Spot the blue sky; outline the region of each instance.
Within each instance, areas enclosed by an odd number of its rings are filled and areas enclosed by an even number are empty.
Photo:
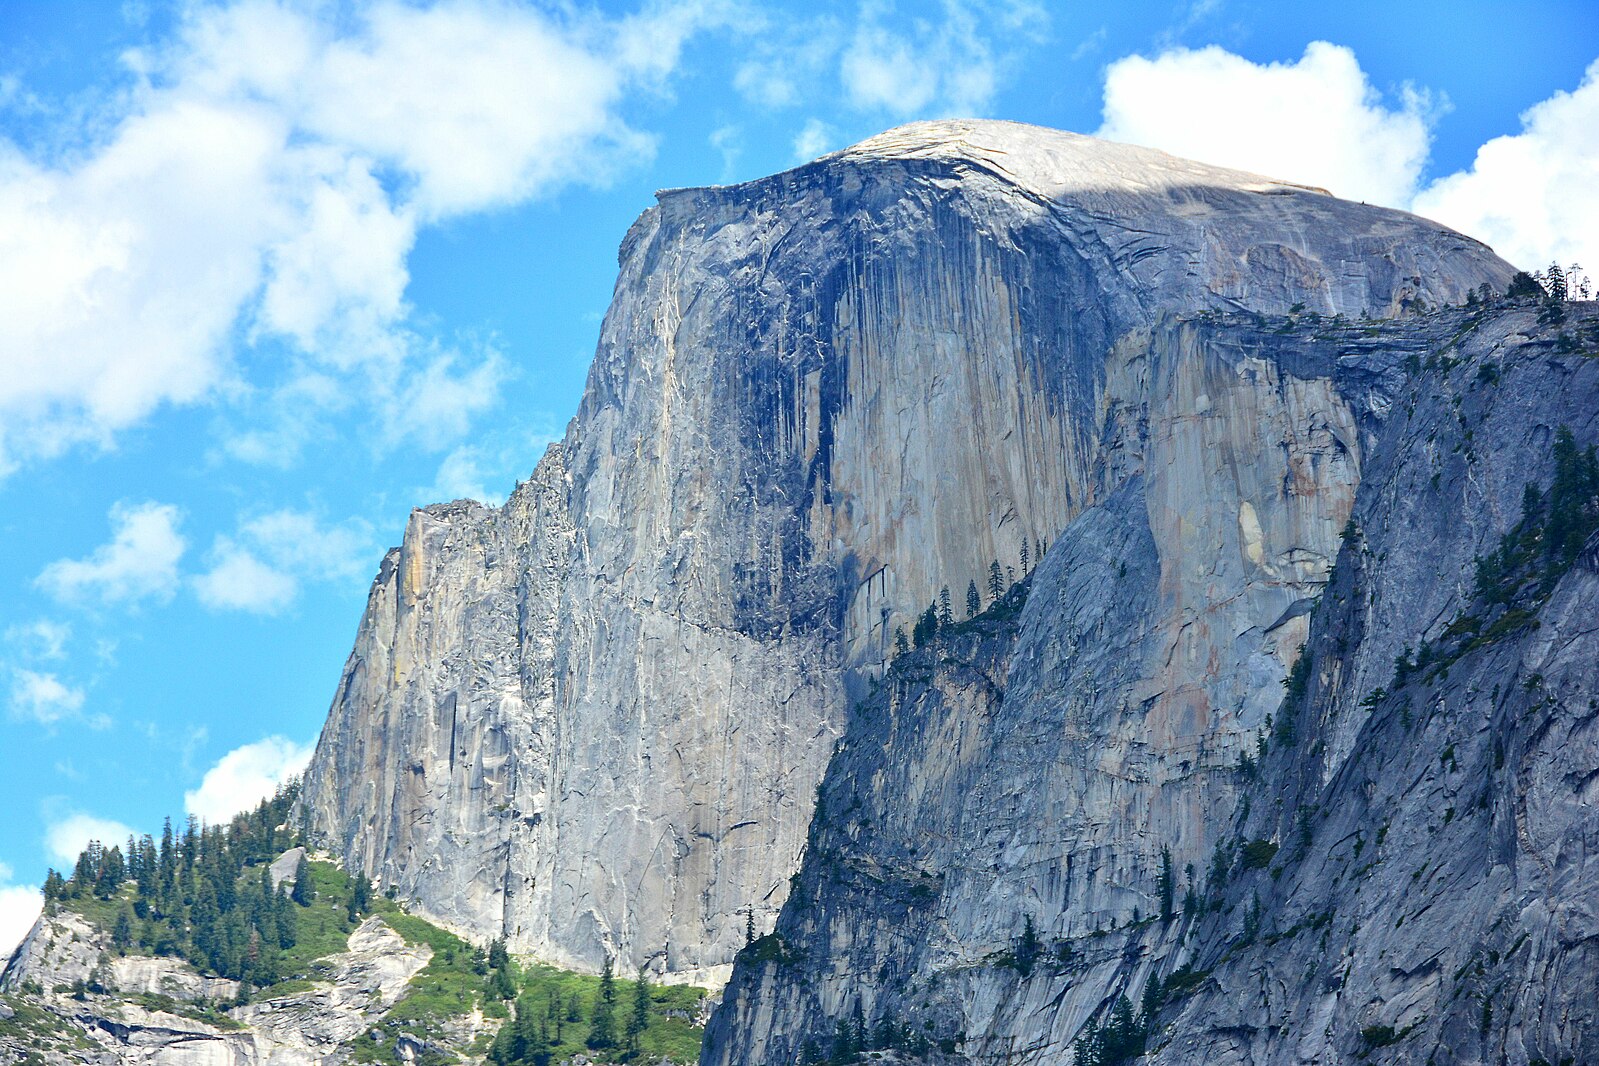
[[[322,722],[377,563],[414,506],[461,495],[500,500],[574,412],[614,277],[616,244],[657,188],[736,181],[769,173],[913,118],[979,114],[1105,134],[1419,211],[1476,234],[1527,268],[1599,247],[1599,7],[1587,1],[1505,4],[1131,0],[1120,5],[979,0],[759,4],[725,0],[538,6],[486,0],[447,2],[0,3],[0,537],[0,953],[37,905],[31,887],[89,836],[158,829],[163,814],[221,817],[300,765]]]

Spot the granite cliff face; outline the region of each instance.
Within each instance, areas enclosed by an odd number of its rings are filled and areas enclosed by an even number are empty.
[[[1253,313],[1387,318],[1459,301],[1483,283],[1502,292],[1512,270],[1479,243],[1426,221],[1273,180],[1007,122],[946,122],[906,126],[799,169],[740,186],[667,192],[631,229],[585,398],[565,437],[501,509],[462,502],[419,510],[383,565],[305,784],[304,805],[323,842],[442,921],[567,965],[596,969],[606,954],[674,976],[721,980],[743,941],[747,907],[761,932],[773,927],[811,833],[800,890],[817,898],[783,910],[784,937],[821,938],[798,985],[756,968],[737,981],[709,1061],[764,1062],[863,992],[847,977],[855,964],[895,956],[898,935],[916,935],[894,973],[969,983],[1027,906],[1052,936],[1079,937],[1148,905],[1161,847],[1200,867],[1227,833],[1240,784],[1232,769],[1275,708],[1405,377],[1383,345],[1431,340],[1352,331],[1351,352],[1258,328]],[[995,560],[1016,571],[1050,544],[1012,638],[973,633],[961,681],[932,661],[915,695],[890,660],[894,638],[948,585],[958,606]],[[1059,1002],[1042,984],[1002,1008],[1000,985],[939,1001],[985,1049],[1052,1055],[1113,980]],[[864,862],[898,864],[934,934],[910,934],[890,911],[829,921],[815,865],[840,848]],[[892,847],[835,840],[835,796],[858,795],[894,824]],[[1358,714],[1330,726],[1322,777],[1331,782],[1360,738]],[[824,817],[811,824],[818,783],[846,726],[850,732],[822,792]],[[893,693],[919,716],[899,733]]]
[[[743,955],[706,1040],[706,1064],[796,1062],[827,1052],[839,1022],[887,1032],[903,1026],[941,1062],[1070,1063],[1086,1024],[1110,1021],[1119,996],[1136,1006],[1153,1063],[1590,1062],[1599,1054],[1594,1002],[1599,902],[1594,594],[1599,588],[1599,552],[1591,541],[1566,572],[1545,563],[1488,581],[1509,599],[1484,598],[1476,564],[1523,522],[1524,489],[1558,482],[1555,440],[1568,426],[1579,454],[1599,437],[1599,315],[1580,307],[1554,322],[1525,304],[1417,316],[1382,325],[1205,314],[1156,327],[1110,380],[1145,382],[1138,401],[1106,404],[1107,484],[1006,602],[899,659],[854,714],[825,778],[800,875],[773,933]],[[1344,445],[1299,457],[1303,447],[1192,450],[1208,467],[1186,469],[1169,443],[1186,435],[1236,441],[1229,392],[1259,399],[1251,380],[1271,380],[1283,401],[1310,388],[1328,407],[1277,420],[1255,409],[1247,425],[1323,427]],[[1307,522],[1291,541],[1255,547],[1249,528],[1282,529],[1280,521],[1239,518],[1235,533],[1208,515],[1243,504],[1276,517],[1312,485],[1330,483],[1341,534]],[[1185,642],[1199,626],[1225,637],[1196,659]],[[1266,652],[1299,663],[1285,697]],[[1205,382],[1205,388],[1155,388],[1163,380]],[[1172,481],[1193,494],[1174,510]]]

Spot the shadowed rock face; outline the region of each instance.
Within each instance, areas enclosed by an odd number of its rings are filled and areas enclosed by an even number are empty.
[[[1237,787],[1221,773],[1275,705],[1359,487],[1391,368],[1339,375],[1335,349],[1283,355],[1268,336],[1211,330],[1175,317],[1236,310],[1384,316],[1456,301],[1483,282],[1502,290],[1511,270],[1480,243],[1410,215],[1342,202],[1318,191],[1063,133],[1004,123],[944,122],[906,126],[804,167],[742,186],[667,192],[631,229],[584,400],[566,435],[501,509],[462,502],[419,510],[381,568],[303,792],[315,831],[352,862],[454,926],[572,966],[597,968],[607,952],[673,975],[720,981],[744,939],[745,907],[770,929],[799,861],[820,779],[852,705],[873,690],[894,638],[947,584],[960,613],[969,580],[983,588],[992,559],[1017,570],[1089,510],[1116,505],[1148,550],[1131,570],[1145,582],[1115,617],[1024,646],[1057,665],[1033,674],[1041,694],[1088,648],[1116,680],[1085,672],[1050,730],[1073,729],[1078,752],[1000,790],[1033,789],[1049,799],[1053,898],[1072,909],[1062,930],[1131,911],[1160,842],[1202,864]],[[1002,922],[977,875],[958,890],[982,937],[999,937]]]
[[[1525,615],[1491,615],[1476,594],[1474,557],[1489,555],[1521,515],[1523,488],[1553,481],[1552,441],[1564,425],[1586,450],[1598,432],[1599,312],[1569,304],[1563,322],[1541,324],[1537,307],[1415,316],[1374,328],[1223,316],[1158,326],[1109,380],[1144,380],[1142,401],[1106,405],[1107,486],[1065,529],[1011,602],[896,660],[882,684],[854,709],[821,788],[801,871],[772,936],[741,958],[706,1038],[705,1064],[794,1063],[829,1045],[838,1021],[890,1022],[947,1043],[937,1062],[1068,1063],[1080,1031],[1123,995],[1138,1005],[1152,976],[1173,984],[1148,1036],[1152,1063],[1585,1062],[1599,1058],[1593,976],[1599,969],[1599,739],[1598,552],[1592,546]],[[1305,519],[1288,540],[1272,540],[1285,516],[1321,497],[1349,522],[1338,538]],[[1276,662],[1305,641],[1301,683],[1285,703]],[[1302,434],[1243,460],[1244,425],[1271,439],[1286,425]],[[1173,857],[1175,917],[1159,920],[1162,848]],[[1396,676],[1395,659],[1427,644],[1430,665]],[[1029,920],[1041,946],[1030,968],[1015,962]],[[1257,514],[1225,532],[1219,516],[1248,502]],[[1330,433],[1349,449],[1306,446]]]

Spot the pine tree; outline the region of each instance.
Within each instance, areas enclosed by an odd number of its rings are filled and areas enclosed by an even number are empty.
[[[856,1060],[857,1050],[850,1024],[844,1018],[836,1021],[831,1053],[828,1060],[829,1066],[846,1066]]]
[[[1566,275],[1557,262],[1551,262],[1547,270],[1543,273],[1545,290],[1550,301],[1565,301],[1569,295]]]
[[[1024,917],[1024,927],[1013,948],[1017,968],[1024,977],[1030,977],[1040,952],[1041,945],[1032,916],[1029,914]]]
[[[1005,591],[1004,574],[997,559],[992,561],[989,569],[988,590],[991,602],[999,600]]]
[[[745,946],[752,945],[756,938],[753,914],[753,905],[749,905],[746,910],[746,915]]]
[[[357,873],[351,879],[351,890],[347,905],[347,917],[350,923],[355,923],[361,915],[370,911],[371,907],[371,881],[362,873]]]
[[[489,982],[489,991],[491,995],[500,1000],[509,1000],[515,998],[517,994],[516,982],[508,958],[492,970]]]
[[[898,626],[895,631],[894,638],[894,650],[896,655],[902,654],[909,651],[909,644],[904,631],[903,626]]]
[[[500,937],[491,941],[487,951],[486,962],[489,972],[488,986],[490,994],[501,1000],[509,1000],[517,995],[516,983],[511,960],[504,938]]]
[[[968,618],[975,617],[981,610],[980,598],[974,579],[969,584],[966,596],[966,609]]]
[[[640,1049],[640,1039],[648,1028],[650,1012],[650,989],[645,969],[641,965],[635,984],[632,1011],[626,1027],[626,1043],[629,1054],[636,1054]]]
[[[119,954],[126,954],[133,944],[133,916],[130,906],[124,902],[116,917],[112,934],[112,944]]]
[[[1161,1003],[1161,983],[1157,974],[1151,972],[1142,992],[1139,1019],[1139,1024],[1146,1034],[1153,1030],[1153,1023]]]
[[[1029,570],[1030,555],[1028,539],[1024,536],[1020,548],[1020,561],[1022,574],[1026,574]]]
[[[281,883],[275,891],[273,901],[274,922],[280,948],[287,950],[297,942],[298,926],[297,909]]]
[[[1131,1004],[1126,995],[1122,993],[1113,1006],[1110,1019],[1104,1030],[1104,1046],[1102,1062],[1107,1066],[1127,1062],[1141,1055],[1144,1049],[1144,1035],[1134,1016]]]
[[[953,625],[954,621],[952,610],[950,590],[947,585],[941,588],[938,603],[938,619],[940,627],[947,627]]]
[[[1512,278],[1506,292],[1507,297],[1514,300],[1545,296],[1545,290],[1538,280],[1532,275],[1522,271],[1516,273]]]
[[[903,1032],[890,1015],[886,1013],[875,1024],[870,1042],[871,1047],[875,1050],[884,1050],[898,1048],[903,1042]]]
[[[294,875],[294,884],[291,896],[294,902],[302,907],[309,907],[316,898],[316,892],[311,873],[308,859],[306,853],[302,851],[297,862]]]
[[[121,846],[113,846],[109,851],[103,852],[95,888],[96,894],[103,899],[110,899],[117,892],[125,878],[126,870]]]
[[[607,955],[601,974],[599,989],[595,999],[592,1021],[586,1044],[591,1049],[609,1048],[615,1046],[616,1040],[614,1017],[614,973],[611,958]]]
[[[1161,868],[1158,880],[1158,889],[1160,908],[1160,915],[1163,922],[1170,922],[1174,916],[1174,879],[1172,858],[1169,847],[1163,847],[1161,855]]]
[[[170,816],[164,819],[158,861],[158,878],[163,887],[170,888],[176,876],[177,857]]]

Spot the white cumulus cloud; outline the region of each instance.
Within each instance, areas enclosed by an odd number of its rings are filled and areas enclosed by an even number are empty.
[[[43,896],[37,888],[10,884],[0,884],[0,969],[22,941],[42,910]],[[0,882],[9,880],[11,876],[9,868],[0,867],[4,872]]]
[[[1591,269],[1599,258],[1599,201],[1587,193],[1599,180],[1599,60],[1590,66],[1578,86],[1532,105],[1521,116],[1521,131],[1485,142],[1468,169],[1425,182],[1433,126],[1447,109],[1423,91],[1403,86],[1390,104],[1369,81],[1350,48],[1315,41],[1293,62],[1256,63],[1217,47],[1167,50],[1153,57],[1129,56],[1111,63],[1106,71],[1103,120],[1098,136],[1154,147],[1182,156],[1327,188],[1336,195],[1415,211],[1487,242],[1504,258],[1526,269],[1580,262]]]
[[[0,344],[8,368],[0,383],[0,473],[81,442],[105,443],[161,406],[262,391],[262,380],[328,373],[390,425],[398,419],[387,408],[415,402],[445,407],[440,432],[460,432],[465,418],[487,405],[498,371],[482,353],[441,353],[416,327],[405,300],[409,255],[421,227],[547,194],[571,183],[598,184],[652,152],[654,143],[621,115],[634,90],[654,86],[672,71],[684,39],[719,16],[710,2],[664,3],[628,20],[484,0],[359,4],[349,15],[311,0],[241,0],[222,5],[184,5],[178,27],[161,46],[125,55],[127,84],[86,120],[39,141],[70,146],[56,153],[0,138]]]
[[[104,602],[135,602],[149,598],[167,601],[179,585],[178,564],[186,549],[186,541],[178,530],[180,519],[176,506],[151,502],[136,504],[120,502],[110,510],[113,539],[82,559],[62,559],[48,564],[35,581],[37,585],[55,597],[65,600],[97,599]]]
[[[70,814],[49,823],[45,837],[46,850],[64,872],[69,874],[80,853],[90,841],[98,841],[108,847],[115,845],[121,846],[134,831],[123,823],[79,812]]]
[[[1171,49],[1152,58],[1129,56],[1111,63],[1106,72],[1102,137],[1157,148],[1185,157],[1321,187],[1340,197],[1402,207],[1409,203],[1429,153],[1431,123],[1437,109],[1424,92],[1402,90],[1397,108],[1388,106],[1366,76],[1351,49],[1320,41],[1310,43],[1296,62],[1258,64],[1218,47]]]
[[[223,823],[241,811],[255,806],[261,799],[269,797],[285,782],[305,769],[313,752],[312,746],[299,744],[281,736],[271,736],[229,751],[206,773],[197,789],[184,792],[187,812],[211,824]]]
[[[1504,258],[1527,270],[1538,269],[1555,259],[1564,267],[1577,260],[1593,272],[1599,265],[1599,202],[1593,191],[1599,188],[1599,61],[1595,61],[1574,91],[1557,93],[1521,114],[1522,132],[1494,138],[1479,148],[1472,167],[1434,182],[1415,199],[1413,210],[1488,242]]]

